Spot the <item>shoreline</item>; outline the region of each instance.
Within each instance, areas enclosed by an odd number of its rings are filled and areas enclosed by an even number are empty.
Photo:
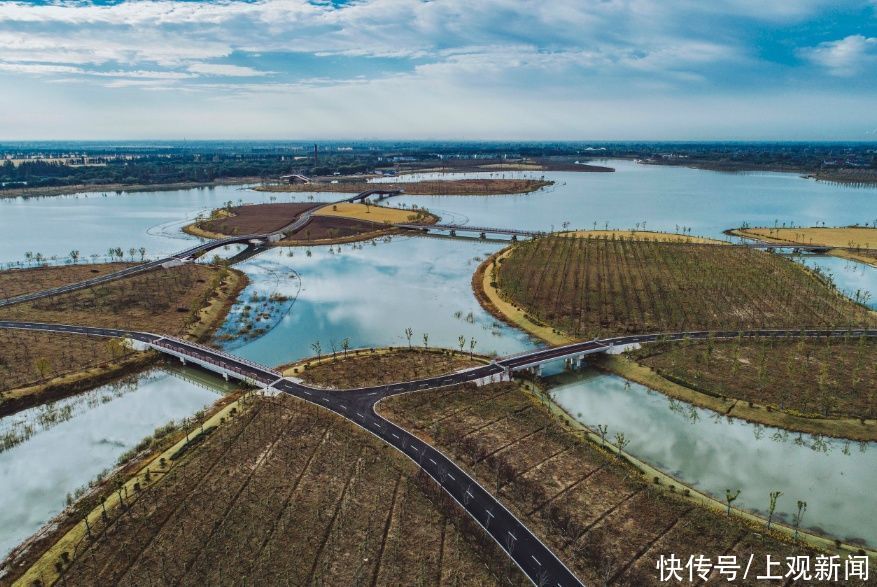
[[[710,394],[667,379],[657,371],[622,355],[603,355],[592,358],[591,363],[594,367],[604,372],[620,376],[664,395],[704,409],[708,409],[726,416],[744,420],[748,422],[778,428],[789,431],[856,441],[877,441],[877,419],[863,419],[855,417],[809,417],[796,415],[783,410],[756,403],[750,404],[745,400]]]
[[[518,180],[478,179],[462,179],[460,180],[428,180],[413,182],[397,182],[377,183],[355,182],[288,184],[273,184],[256,186],[253,191],[281,193],[360,193],[374,188],[398,189],[403,191],[406,196],[482,196],[528,194],[553,185],[555,181],[526,179]],[[483,192],[478,191],[479,186],[484,188]]]
[[[304,240],[285,238],[279,241],[267,243],[268,247],[300,247],[345,244],[367,241],[382,237],[395,235],[416,234],[414,231],[396,228],[391,224],[386,225],[361,218],[352,216],[332,215],[325,215],[325,217],[334,217],[365,222],[376,225],[374,230],[357,234],[331,238]],[[231,235],[205,230],[198,226],[196,221],[182,227],[182,231],[192,236],[210,240],[215,240],[226,238]],[[427,226],[438,223],[441,218],[425,210],[426,217],[418,223]],[[332,204],[328,203],[310,210],[312,217],[319,216],[318,211]],[[307,225],[307,224],[294,233],[299,234]],[[382,208],[379,206],[371,206],[375,208]],[[396,208],[387,208],[392,211]]]
[[[139,372],[161,360],[159,355],[153,351],[139,352],[132,351],[124,357],[53,378],[49,381],[3,391],[0,395],[4,398],[0,405],[0,417],[6,417],[27,409],[83,393],[128,375]],[[210,298],[199,308],[199,320],[186,329],[186,337],[199,341],[205,340],[221,327],[230,309],[250,281],[243,272],[233,269],[229,269],[228,277],[211,293]],[[213,299],[216,292],[224,292],[217,298]]]
[[[723,399],[673,382],[634,360],[620,356],[599,356],[592,360],[597,368],[636,382],[665,395],[728,416],[742,419],[754,423],[781,428],[785,430],[852,440],[877,441],[877,419],[845,418],[806,417],[756,404],[750,407],[746,401],[732,398]],[[502,298],[498,289],[494,286],[493,274],[500,259],[510,254],[513,246],[509,246],[493,254],[478,267],[473,275],[472,286],[476,299],[489,314],[502,322],[517,328],[551,346],[557,346],[578,340],[549,326],[535,323],[524,312]]]
[[[769,227],[754,227],[747,229],[735,228],[722,231],[728,236],[748,239],[770,244],[788,245],[789,249],[797,246],[808,247],[814,246],[823,247],[827,249],[824,255],[837,257],[862,263],[877,268],[877,256],[871,257],[863,254],[858,250],[838,246],[832,244],[812,243],[803,243],[798,241],[779,238],[779,237],[750,232],[752,230],[765,230]],[[827,227],[828,230],[858,229],[867,227]],[[788,230],[825,230],[827,228],[813,227]],[[866,250],[877,254],[877,250],[866,248]]]
[[[688,484],[623,450],[619,450],[612,442],[606,442],[595,432],[574,417],[553,400],[548,390],[537,384],[531,383],[530,393],[538,400],[546,400],[549,410],[555,413],[560,421],[566,423],[594,446],[621,456],[639,473],[646,482],[651,482],[663,492],[672,494],[681,499],[700,505],[720,514],[725,514],[728,506],[718,498],[712,496]],[[778,539],[791,544],[805,544],[829,552],[844,554],[855,554],[863,550],[870,559],[877,559],[877,550],[870,546],[865,547],[822,535],[806,529],[799,529],[798,540],[794,539],[795,529],[782,521],[774,520],[770,530],[765,529],[766,519],[754,513],[740,508],[731,507],[732,514],[751,525],[754,530],[763,533],[768,533]]]
[[[243,185],[260,182],[262,178],[233,178],[217,180],[210,182],[176,182],[160,184],[74,184],[63,186],[57,186],[34,188],[15,188],[7,190],[0,190],[0,199],[52,197],[73,195],[83,193],[113,192],[120,193],[128,193],[183,190],[238,185]]]

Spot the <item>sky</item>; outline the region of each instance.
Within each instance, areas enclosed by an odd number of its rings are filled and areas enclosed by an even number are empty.
[[[33,1],[1,0],[0,5],[0,140],[97,139],[305,139],[546,140],[877,140],[877,0],[195,0]]]

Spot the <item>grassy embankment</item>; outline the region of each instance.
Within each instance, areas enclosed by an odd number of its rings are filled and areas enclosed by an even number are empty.
[[[552,343],[623,333],[661,332],[700,329],[839,327],[875,324],[874,314],[846,299],[806,269],[779,256],[737,247],[646,241],[550,237],[509,248],[483,264],[473,280],[480,299],[491,312]],[[813,413],[813,402],[823,402],[835,392],[826,387],[818,395],[804,387],[784,386],[782,406],[770,394],[754,397],[737,385],[719,389],[707,387],[685,388],[619,356],[594,359],[597,365],[684,400],[712,409],[766,424],[817,433],[872,438],[876,424],[871,419],[863,423],[855,418],[873,418],[867,412]],[[768,354],[764,369],[778,372],[785,369],[781,358]],[[675,381],[692,381],[680,374]]]
[[[678,482],[639,463],[632,464],[616,456],[612,443],[586,436],[567,416],[550,411],[547,401],[511,382],[483,387],[466,386],[394,396],[378,404],[381,413],[413,431],[454,458],[541,537],[588,584],[614,579],[619,584],[656,584],[654,566],[658,555],[673,553],[686,559],[689,553],[756,555],[756,560],[768,553],[775,557],[801,553],[811,548],[805,544],[792,544],[786,528],[767,531],[762,520],[734,510],[734,516],[725,516],[723,505],[685,489]],[[338,372],[344,372],[344,385],[368,385],[397,379],[396,374],[411,362],[410,351],[383,354],[382,366],[367,373],[364,379],[354,378],[369,355],[327,362],[325,370],[309,369],[303,371],[309,382],[328,386],[337,382]],[[833,548],[832,541],[817,541],[822,548]],[[445,371],[445,365],[427,371]]]
[[[44,585],[56,581],[63,570],[62,584],[277,584],[359,584],[524,585],[527,581],[508,565],[497,545],[485,540],[475,524],[444,497],[409,461],[352,424],[320,408],[288,396],[270,397],[253,396],[216,414],[201,431],[154,458],[107,501],[107,514],[98,506],[88,514],[89,525],[79,522],[37,561],[20,580],[24,586],[41,577]]]
[[[246,284],[246,277],[240,272],[203,265],[190,264],[168,269],[161,269],[78,291],[0,309],[0,319],[47,322],[151,331],[205,340],[221,324],[234,301]],[[84,390],[141,367],[154,360],[154,354],[133,352],[114,339],[0,329],[0,414],[5,414]],[[70,283],[94,276],[93,269],[104,272],[117,268],[112,266],[73,265],[59,268],[41,268],[0,272],[0,287],[5,291],[22,293]]]
[[[304,192],[359,193],[373,189],[402,190],[408,195],[504,195],[535,192],[554,183],[552,181],[527,179],[463,179],[461,180],[439,180],[393,183],[370,183],[358,181],[331,183],[277,184],[267,184],[254,188],[259,191],[280,192]]]
[[[278,246],[337,244],[367,240],[397,233],[389,224],[402,223],[435,224],[439,218],[423,210],[406,210],[354,203],[339,203],[325,206],[314,213],[311,219],[303,228],[274,244]],[[202,238],[217,239],[228,236],[250,234],[264,234],[277,231],[294,222],[299,215],[321,205],[309,203],[259,204],[213,210],[209,218],[183,227],[185,232]]]
[[[428,349],[427,348],[354,349],[345,353],[339,352],[334,356],[330,354],[319,358],[309,358],[283,367],[282,372],[287,376],[297,377],[311,384],[338,389],[348,389],[361,386],[381,385],[430,377],[478,366],[488,362],[488,358],[463,352],[434,348]]]
[[[821,245],[829,248],[828,254],[839,257],[857,261],[877,267],[877,228],[852,226],[844,227],[771,228],[765,227],[726,230],[729,235],[753,238],[770,243],[797,245]]]

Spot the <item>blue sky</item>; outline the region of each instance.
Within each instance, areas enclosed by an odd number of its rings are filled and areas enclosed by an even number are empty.
[[[877,0],[350,0],[215,0],[19,1],[0,1],[0,140],[47,139],[151,139],[164,138],[345,139],[702,139],[877,140]]]

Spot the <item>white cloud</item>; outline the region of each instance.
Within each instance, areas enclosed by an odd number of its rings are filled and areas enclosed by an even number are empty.
[[[860,35],[851,35],[839,40],[822,43],[816,47],[806,48],[800,51],[801,55],[812,62],[827,69],[832,75],[847,77],[862,73],[877,64],[877,38]]]
[[[248,67],[228,64],[208,63],[196,63],[188,66],[188,71],[198,74],[213,76],[240,77],[260,77],[270,75],[270,72],[261,71]]]

